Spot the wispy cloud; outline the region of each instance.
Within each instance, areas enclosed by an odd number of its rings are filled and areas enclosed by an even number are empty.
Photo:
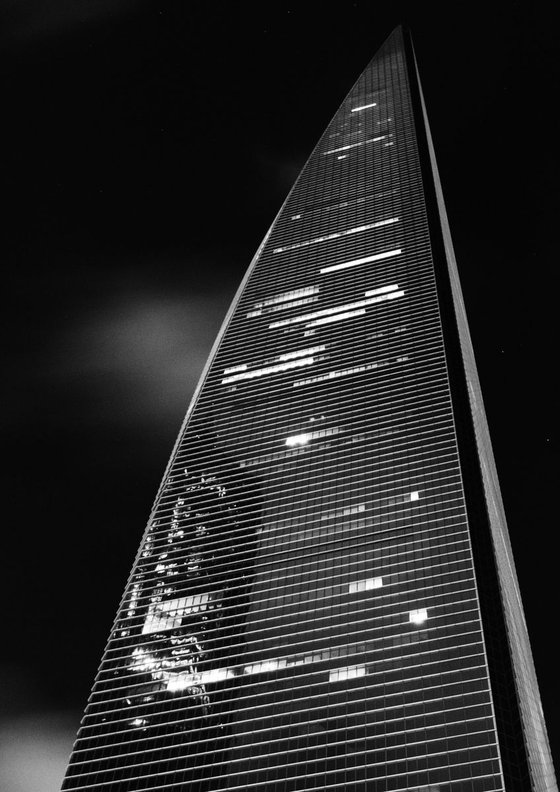
[[[42,714],[21,716],[12,720],[0,722],[0,788],[6,792],[59,792],[77,730],[79,717],[76,713],[40,713]]]

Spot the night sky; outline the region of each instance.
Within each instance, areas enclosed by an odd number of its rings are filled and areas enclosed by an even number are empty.
[[[3,428],[5,503],[2,537],[3,643],[0,659],[0,787],[3,792],[56,792],[77,725],[163,471],[206,356],[246,267],[315,143],[357,77],[391,30],[402,21],[412,29],[472,332],[552,748],[560,766],[560,714],[554,705],[557,692],[558,555],[556,551],[557,435],[551,425],[558,392],[554,346],[558,311],[552,263],[557,261],[558,202],[552,200],[557,182],[557,28],[538,3],[457,3],[440,6],[424,2],[268,3],[125,0],[5,0],[0,11],[0,47],[3,61],[2,124],[4,383]]]

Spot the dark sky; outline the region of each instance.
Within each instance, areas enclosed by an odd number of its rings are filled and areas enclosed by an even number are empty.
[[[464,290],[553,751],[559,764],[560,717],[556,707],[558,650],[552,648],[558,616],[558,565],[555,551],[558,435],[552,426],[558,392],[556,369],[557,294],[554,289],[558,214],[555,109],[558,93],[556,28],[538,4],[404,3],[154,2],[147,0],[5,0],[0,15],[5,84],[2,94],[2,149],[5,394],[2,412],[6,485],[2,556],[4,603],[1,658],[0,787],[7,792],[56,792],[77,725],[164,467],[209,348],[243,273],[301,167],[338,105],[391,29],[401,21],[412,28]]]

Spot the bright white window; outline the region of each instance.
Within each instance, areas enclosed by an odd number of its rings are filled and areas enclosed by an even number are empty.
[[[366,579],[353,582],[349,584],[348,593],[356,593],[375,589],[383,587],[383,581],[382,577],[376,577],[374,578]]]
[[[374,102],[372,103],[371,103],[353,108],[351,110],[352,113],[359,112],[376,106],[378,104]]]
[[[404,290],[398,290],[398,285],[386,288],[387,293],[368,298],[352,303],[319,310],[311,313],[285,319],[278,320],[270,324],[268,328],[272,329],[302,322],[310,323],[306,327],[312,326],[311,321],[327,316],[360,309],[383,301],[395,299],[404,295]]]
[[[295,368],[311,365],[315,362],[315,357],[306,357],[300,359],[282,363],[226,377],[221,380],[222,384],[226,384],[242,380],[257,378],[265,375],[283,372]]]
[[[227,374],[239,372],[247,370],[248,367],[247,364],[242,364],[224,369],[224,374]]]
[[[336,682],[366,676],[366,665],[355,665],[331,670],[329,674],[329,682]]]
[[[346,262],[326,267],[321,269],[319,273],[323,274],[356,266],[392,257],[402,253],[402,249],[393,250]]]
[[[289,291],[266,299],[260,302],[254,303],[254,308],[260,308],[288,301],[309,295],[315,294],[319,292],[319,286],[311,286],[309,287],[305,287]]]
[[[326,241],[358,233],[392,224],[398,222],[400,218],[396,217],[379,221],[369,224],[322,236],[312,239],[280,247],[273,249],[273,253],[278,253],[300,248]]]
[[[417,624],[421,624],[425,622],[428,618],[427,609],[424,608],[420,609],[413,610],[409,612],[409,619],[410,623]]]
[[[380,141],[386,139],[387,135],[382,135],[368,140],[352,144],[350,144],[324,152],[324,156],[353,148]]]

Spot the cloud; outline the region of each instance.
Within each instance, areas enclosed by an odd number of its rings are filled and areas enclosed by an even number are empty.
[[[124,424],[160,421],[183,414],[197,383],[228,304],[221,295],[179,298],[143,295],[123,296],[104,308],[99,316],[87,318],[78,325],[66,326],[62,335],[55,338],[43,364],[45,378],[54,383],[57,390],[64,389],[63,402],[76,396],[82,407],[80,420],[108,424]]]
[[[59,792],[77,730],[79,717],[76,713],[42,713],[35,715],[27,715],[0,723],[0,789],[10,792]]]

